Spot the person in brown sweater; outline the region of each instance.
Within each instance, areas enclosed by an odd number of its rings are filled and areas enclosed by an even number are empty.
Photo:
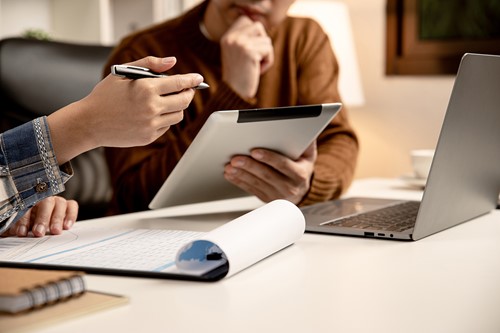
[[[218,110],[259,108],[341,102],[337,86],[339,67],[328,38],[317,22],[307,18],[287,17],[287,10],[294,0],[206,0],[182,15],[125,37],[113,51],[104,69],[104,74],[108,73],[111,65],[128,62],[149,55],[161,57],[168,55],[177,57],[179,63],[166,73],[173,75],[194,72],[202,74],[210,88],[196,92],[194,99],[185,111],[183,121],[173,126],[160,138],[148,146],[122,149],[108,148],[106,154],[110,170],[114,192],[110,214],[147,210],[148,205],[211,113]],[[226,179],[266,202],[279,198],[286,199],[298,205],[306,205],[336,198],[349,186],[352,180],[358,153],[358,140],[348,120],[347,109],[343,109],[297,161],[266,149],[255,149],[247,156],[234,156],[222,171]]]

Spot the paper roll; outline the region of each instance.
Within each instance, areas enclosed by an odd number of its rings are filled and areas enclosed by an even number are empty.
[[[230,276],[252,265],[270,255],[292,244],[299,239],[305,230],[305,218],[297,206],[286,200],[275,200],[219,227],[208,233],[202,238],[192,242],[181,248],[176,257],[176,265],[181,271],[192,272],[208,271],[229,262],[227,276]]]

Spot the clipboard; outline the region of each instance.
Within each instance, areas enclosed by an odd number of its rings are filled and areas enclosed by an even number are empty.
[[[326,127],[341,109],[342,103],[322,104],[242,110],[230,110],[218,111],[211,114],[204,125],[151,202],[149,208],[156,209],[178,205],[249,196],[249,194],[226,180],[223,175],[224,167],[234,155],[248,155],[253,148],[264,148],[279,152],[293,159],[298,158]]]
[[[273,254],[291,245],[301,237],[305,230],[305,219],[299,208],[291,202],[284,200],[275,200],[222,225],[208,232],[156,229],[132,229],[90,225],[86,223],[76,223],[72,228],[57,236],[31,237],[8,237],[0,238],[0,266],[63,270],[76,270],[95,274],[200,281],[216,281],[235,274]]]

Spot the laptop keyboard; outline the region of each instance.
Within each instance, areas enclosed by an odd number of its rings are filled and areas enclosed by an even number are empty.
[[[415,223],[420,202],[416,201],[409,201],[372,211],[366,212],[336,220],[322,224],[324,226],[346,227],[375,230],[380,230],[397,232],[401,232],[413,228]]]

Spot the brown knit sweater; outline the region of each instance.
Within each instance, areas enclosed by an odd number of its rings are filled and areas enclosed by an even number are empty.
[[[286,18],[281,25],[269,33],[274,45],[275,62],[271,69],[262,76],[256,98],[252,101],[245,101],[221,80],[220,45],[209,40],[200,32],[199,23],[206,7],[205,1],[182,16],[128,36],[115,49],[104,69],[104,74],[108,74],[111,65],[125,63],[150,55],[161,57],[176,56],[178,61],[169,74],[197,72],[203,75],[210,88],[196,92],[193,102],[185,112],[184,121],[174,126],[155,142],[145,147],[121,148],[106,148],[106,154],[109,165],[114,191],[113,201],[110,213],[114,214],[145,210],[152,199],[194,138],[209,115],[214,111],[219,110],[313,104],[341,101],[337,88],[338,72],[339,68],[328,38],[315,21],[304,18]],[[347,113],[345,107],[318,138],[318,155],[310,190],[300,205],[305,205],[336,198],[347,188],[352,180],[358,153],[358,144],[356,136],[348,122]]]

